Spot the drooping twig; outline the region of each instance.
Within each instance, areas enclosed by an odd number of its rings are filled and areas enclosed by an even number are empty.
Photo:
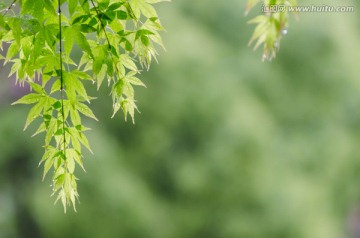
[[[5,11],[3,14],[4,17],[10,10],[11,10],[14,5],[15,7],[15,2],[16,4],[17,0],[13,0],[13,1],[10,5]]]
[[[64,104],[64,86],[63,71],[62,52],[62,29],[61,10],[61,4],[60,0],[58,0],[58,9],[59,29],[59,43],[60,53],[59,57],[60,65],[60,81],[61,87],[60,85],[61,101],[61,115],[63,120],[62,120],[63,140],[63,151],[65,159],[66,157],[66,146],[65,127],[65,123]]]
[[[107,43],[108,44],[109,52],[115,65],[116,76],[118,77],[120,76],[117,64],[114,59],[114,57],[111,51],[112,50],[110,41],[104,24],[102,21],[99,10],[97,8],[93,0],[90,0],[95,10],[97,17],[98,20],[103,31],[104,32]]]

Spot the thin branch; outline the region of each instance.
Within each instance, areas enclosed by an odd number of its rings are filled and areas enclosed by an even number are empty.
[[[13,0],[13,1],[10,6],[6,9],[3,15],[4,16],[11,10],[14,5],[15,7],[15,4],[17,0]]]
[[[94,8],[97,15],[98,20],[103,31],[104,32],[107,43],[108,44],[109,52],[115,65],[116,75],[117,76],[119,77],[120,75],[118,69],[117,63],[116,63],[113,55],[111,51],[112,50],[110,41],[106,30],[105,27],[104,23],[102,21],[99,10],[97,8],[93,0],[90,0]]]
[[[65,123],[64,104],[64,88],[63,71],[62,52],[62,28],[61,9],[61,4],[60,0],[58,0],[58,9],[59,29],[59,41],[60,53],[59,57],[60,65],[60,81],[61,87],[60,85],[61,97],[61,113],[62,117],[63,141],[63,151],[65,159],[66,161],[66,146],[65,127]]]
[[[103,30],[108,44],[109,50],[111,50],[111,45],[109,40],[108,35],[105,29],[105,26],[102,21],[100,15],[100,13],[95,4],[93,0],[90,0],[94,8],[97,15],[97,17],[101,26],[102,30]]]

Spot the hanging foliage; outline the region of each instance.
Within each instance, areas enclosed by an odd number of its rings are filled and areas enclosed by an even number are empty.
[[[134,122],[134,114],[137,109],[134,90],[134,86],[145,86],[138,76],[142,68],[148,69],[152,61],[157,55],[155,44],[164,47],[159,33],[163,29],[153,4],[166,0],[27,0],[15,1],[1,10],[0,21],[0,59],[4,60],[4,64],[11,64],[10,76],[16,75],[17,83],[21,85],[28,84],[32,91],[12,104],[32,104],[25,123],[25,129],[33,122],[37,120],[41,123],[34,135],[45,133],[44,145],[45,151],[40,163],[44,166],[43,178],[50,171],[52,171],[53,194],[62,202],[65,213],[67,205],[73,205],[74,211],[76,201],[79,196],[77,190],[77,178],[74,173],[78,166],[84,170],[82,148],[92,151],[85,133],[89,129],[83,124],[82,117],[87,117],[97,120],[89,105],[94,98],[88,95],[86,85],[87,81],[95,83],[98,88],[106,82],[110,89],[113,102],[113,117],[121,108],[126,118],[129,114]],[[72,53],[81,50],[81,60],[75,60]]]
[[[276,54],[280,47],[280,42],[283,36],[288,33],[289,21],[289,10],[295,10],[297,5],[296,0],[262,0],[264,1],[256,0],[248,0],[246,8],[246,15],[256,6],[261,2],[263,2],[262,9],[263,14],[256,17],[249,21],[250,24],[257,24],[253,34],[250,40],[249,45],[255,42],[254,49],[256,49],[261,45],[263,45],[263,52],[262,61],[271,60],[276,57]],[[297,11],[291,11],[294,13]]]

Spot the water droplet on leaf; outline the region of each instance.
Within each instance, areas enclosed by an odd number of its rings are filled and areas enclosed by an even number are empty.
[[[280,44],[277,40],[274,44],[274,46],[277,50],[278,48],[279,50]]]
[[[268,60],[268,56],[265,52],[262,56],[262,61]]]

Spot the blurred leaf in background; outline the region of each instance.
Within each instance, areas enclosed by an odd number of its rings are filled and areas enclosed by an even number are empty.
[[[359,1],[341,1],[345,5],[355,5],[355,13],[309,13],[300,15],[301,21],[291,23],[292,29],[282,42],[282,49],[272,63],[263,63],[247,44],[253,28],[243,16],[246,4],[235,0],[213,2],[182,0],[160,6],[159,11],[167,32],[163,36],[167,51],[158,58],[161,64],[152,66],[152,72],[143,72],[142,76],[149,89],[140,89],[138,101],[141,112],[135,125],[110,118],[112,109],[104,106],[107,99],[93,101],[94,110],[103,126],[87,122],[94,129],[88,134],[96,155],[87,155],[87,173],[81,173],[79,192],[82,196],[77,213],[63,214],[61,207],[54,207],[50,199],[46,198],[50,181],[41,182],[37,167],[41,138],[30,140],[31,132],[23,134],[22,126],[27,111],[26,107],[9,107],[19,89],[14,89],[6,78],[8,69],[1,67],[0,139],[0,237],[62,237],[200,238],[263,238],[324,238],[355,237],[359,226],[360,180],[360,88],[358,66],[360,59]],[[315,1],[311,4],[324,4],[326,1]],[[109,93],[105,88],[99,91],[104,95]]]

